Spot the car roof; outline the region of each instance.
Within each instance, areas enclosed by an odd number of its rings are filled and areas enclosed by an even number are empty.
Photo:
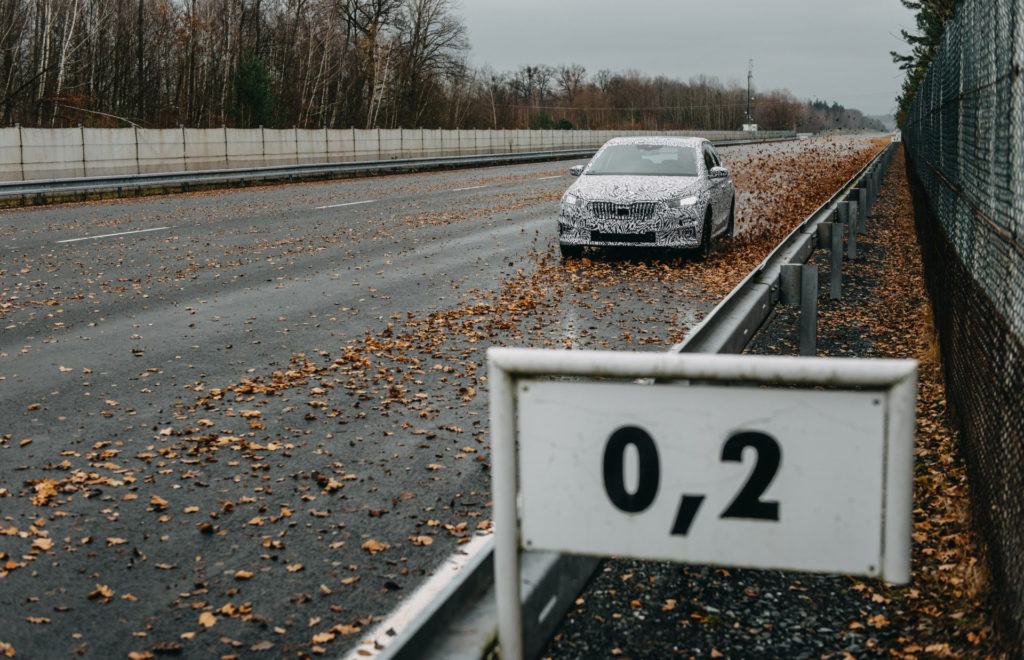
[[[699,148],[704,144],[710,142],[706,138],[679,136],[636,136],[632,137],[618,137],[608,140],[604,145],[627,144],[642,144],[661,145]]]

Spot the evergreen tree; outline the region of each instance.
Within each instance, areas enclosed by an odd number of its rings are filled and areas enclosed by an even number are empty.
[[[916,12],[916,23],[919,34],[912,34],[905,30],[901,30],[901,36],[911,48],[910,54],[902,54],[895,51],[890,52],[893,60],[908,73],[902,85],[902,91],[898,99],[897,122],[902,125],[913,102],[916,98],[918,89],[942,40],[947,22],[953,19],[956,9],[963,0],[900,0],[905,7]]]

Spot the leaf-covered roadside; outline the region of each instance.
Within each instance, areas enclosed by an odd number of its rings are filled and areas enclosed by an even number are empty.
[[[871,239],[886,246],[877,281],[885,283],[860,311],[863,326],[873,339],[871,355],[879,357],[911,357],[919,360],[915,462],[913,553],[912,583],[906,587],[895,588],[875,583],[864,583],[864,596],[891,599],[891,625],[901,632],[886,650],[890,656],[907,660],[930,657],[975,658],[1010,657],[1000,646],[993,627],[991,596],[982,558],[982,541],[970,526],[968,479],[946,411],[945,387],[930,307],[942,301],[928,301],[913,220],[913,212],[901,150],[885,182],[886,191],[874,213],[893,222],[880,224]],[[851,323],[849,319],[827,318],[825,324]]]
[[[545,654],[552,658],[616,657],[749,658],[895,658],[906,660],[939,658],[994,659],[1017,657],[999,644],[979,539],[970,526],[968,484],[953,432],[946,417],[944,385],[922,271],[902,153],[893,160],[867,229],[858,242],[859,260],[844,266],[843,301],[828,301],[828,254],[821,250],[811,257],[820,273],[818,354],[841,357],[889,357],[919,359],[914,486],[913,571],[910,585],[900,586],[848,577],[701,567],[623,560],[609,560],[584,594],[579,597]],[[798,309],[781,305],[755,338],[747,352],[778,355],[798,355]]]

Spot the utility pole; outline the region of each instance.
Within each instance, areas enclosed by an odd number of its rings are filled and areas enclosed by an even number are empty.
[[[752,98],[751,96],[753,69],[753,59],[749,59],[748,68],[747,104],[746,119],[748,124],[754,123],[751,112],[751,102]]]

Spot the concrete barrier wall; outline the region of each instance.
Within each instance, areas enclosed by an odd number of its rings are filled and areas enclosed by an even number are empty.
[[[20,128],[15,127],[0,128],[0,180],[20,180],[22,177]]]
[[[0,129],[0,180],[19,180],[290,165],[297,164],[485,154],[587,148],[596,148],[614,136],[652,134],[675,135],[697,135],[719,140],[750,138],[743,132],[684,132],[512,130],[372,129],[192,129],[188,128],[160,129],[96,129],[92,128],[36,129],[13,127]],[[760,133],[758,137],[772,137],[783,133]]]
[[[137,173],[161,172],[170,169],[181,171],[186,169],[185,146],[181,129],[140,129],[135,129],[137,150]],[[90,152],[87,148],[87,167],[88,175],[99,175],[108,174],[104,170],[106,164],[100,159],[93,159]],[[107,140],[117,140],[116,136],[109,136]],[[117,131],[121,129],[106,129],[110,131]],[[86,129],[87,137],[89,130],[95,129]]]
[[[123,131],[119,129],[96,129],[90,128],[81,130],[84,141],[84,154],[85,176],[92,174],[90,164],[102,164],[111,174],[123,174],[136,173],[139,161],[138,142],[142,136],[138,136],[134,131]]]
[[[23,177],[28,179],[78,177],[85,176],[85,156],[83,144],[83,129],[20,129]]]
[[[227,167],[227,152],[226,133],[224,129],[186,129],[181,129],[185,152],[186,170],[203,170],[223,168]]]

